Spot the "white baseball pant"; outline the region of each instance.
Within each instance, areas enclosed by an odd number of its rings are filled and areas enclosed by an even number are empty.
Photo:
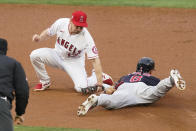
[[[45,64],[46,65],[60,69],[68,73],[69,77],[70,76],[74,83],[74,87],[77,92],[81,92],[81,88],[86,88],[89,82],[92,86],[94,84],[95,86],[97,79],[96,81],[96,76],[94,76],[88,79],[87,76],[87,74],[85,68],[85,56],[80,58],[75,58],[63,60],[60,58],[55,50],[56,49],[48,48],[42,48],[32,51],[32,53],[30,55],[31,62],[39,79],[42,84],[50,82],[50,78],[45,68]]]

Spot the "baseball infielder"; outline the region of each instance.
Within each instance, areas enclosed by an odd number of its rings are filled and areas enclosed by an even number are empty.
[[[98,96],[94,94],[90,95],[86,101],[79,106],[77,114],[80,116],[85,115],[90,108],[93,107],[98,106],[102,106],[106,108],[107,109],[117,109],[128,106],[132,106],[142,104],[148,104],[153,103],[160,99],[162,97],[163,97],[175,84],[178,89],[183,90],[185,89],[185,82],[180,75],[180,74],[177,69],[176,71],[175,69],[171,70],[170,75],[169,77],[164,79],[160,81],[158,78],[151,76],[151,74],[154,69],[154,62],[151,58],[145,57],[141,59],[140,59],[137,65],[137,67],[136,72],[127,75],[122,77],[121,78],[116,84],[114,87],[108,88],[104,91],[105,93]]]
[[[74,83],[74,87],[77,92],[81,92],[81,88],[86,88],[87,86],[96,85],[101,87],[103,83],[111,85],[113,84],[111,77],[104,73],[102,73],[102,69],[100,60],[98,56],[98,51],[96,47],[93,39],[90,34],[86,28],[88,25],[86,21],[88,16],[82,11],[77,11],[72,14],[72,19],[66,18],[60,18],[48,28],[43,31],[40,35],[36,34],[32,38],[34,42],[40,42],[46,40],[55,35],[57,36],[56,42],[55,44],[55,48],[51,49],[52,48],[42,48],[34,50],[30,55],[31,62],[39,79],[40,79],[40,83],[34,87],[34,91],[45,90],[50,86],[50,78],[47,73],[45,68],[45,64],[54,67],[58,68],[68,73]],[[91,60],[94,68],[94,70],[91,77],[87,78],[85,67],[85,54],[87,54],[88,59]],[[100,90],[100,88],[97,89]]]

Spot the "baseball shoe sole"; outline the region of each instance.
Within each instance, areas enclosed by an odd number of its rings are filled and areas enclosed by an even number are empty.
[[[98,99],[96,95],[95,94],[91,94],[93,95],[90,95],[84,103],[81,103],[83,104],[79,106],[78,109],[77,114],[78,116],[82,116],[86,115],[86,114],[91,107],[95,107]]]
[[[182,78],[178,70],[174,69],[172,69],[170,73],[170,75],[173,79],[176,86],[179,90],[185,90],[186,86],[185,80]]]

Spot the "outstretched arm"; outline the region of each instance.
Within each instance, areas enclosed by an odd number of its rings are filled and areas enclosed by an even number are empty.
[[[48,39],[51,37],[53,37],[48,34],[48,29],[46,29],[43,31],[42,32],[39,36],[39,34],[34,34],[32,40],[32,41],[36,42],[40,42]]]
[[[102,89],[103,80],[102,79],[102,68],[101,63],[99,58],[94,58],[96,59],[92,59],[92,63],[95,70],[95,72],[97,79],[97,86],[99,86],[97,90],[97,91],[101,91]]]

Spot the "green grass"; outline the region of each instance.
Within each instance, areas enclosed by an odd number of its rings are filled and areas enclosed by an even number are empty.
[[[93,5],[112,6],[139,6],[156,7],[167,7],[184,8],[196,8],[196,0],[0,0],[0,3],[20,4],[55,4],[72,5]]]
[[[15,126],[14,129],[14,131],[101,131],[99,130],[93,130],[81,129],[67,128],[56,128],[42,127],[34,127],[20,126]]]

